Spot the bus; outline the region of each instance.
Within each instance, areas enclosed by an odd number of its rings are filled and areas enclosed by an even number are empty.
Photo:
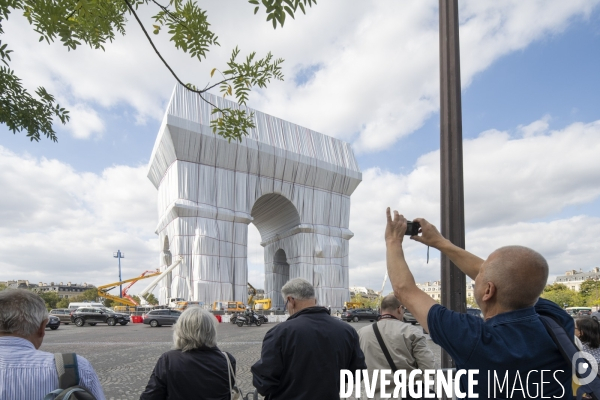
[[[566,307],[566,311],[569,315],[573,316],[586,315],[591,315],[592,311],[592,307]]]

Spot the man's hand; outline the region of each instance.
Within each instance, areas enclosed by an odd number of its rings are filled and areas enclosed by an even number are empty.
[[[426,220],[422,218],[417,218],[413,221],[419,223],[421,228],[421,235],[417,235],[411,236],[411,239],[432,247],[439,249],[447,240],[440,233],[435,226],[430,223]]]
[[[402,243],[407,227],[407,221],[405,217],[397,212],[399,211],[394,211],[394,219],[392,220],[390,207],[388,207],[386,211],[387,219],[387,224],[385,232],[385,237],[386,243],[393,242],[397,242]]]

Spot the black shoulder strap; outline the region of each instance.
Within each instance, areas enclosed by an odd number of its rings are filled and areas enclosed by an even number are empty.
[[[76,353],[55,353],[55,361],[57,372],[58,372],[59,386],[60,389],[66,389],[70,387],[79,385],[79,380],[80,380]]]
[[[376,321],[372,326],[373,326],[374,332],[378,342],[391,368],[393,373],[394,373],[398,370],[397,369],[384,342],[377,325]]]
[[[565,360],[568,364],[570,368],[572,368],[573,358],[579,351],[563,327],[551,317],[543,315],[539,315],[540,319],[551,337],[559,349]],[[600,380],[596,371],[596,375],[593,380],[585,385],[582,385],[585,393],[593,393],[598,398],[600,398]],[[585,367],[586,364],[590,370],[591,368],[590,363],[583,363],[583,357],[579,357],[576,361],[578,367]],[[586,376],[586,377],[594,371],[585,371],[581,375],[579,370],[575,370],[577,377]]]

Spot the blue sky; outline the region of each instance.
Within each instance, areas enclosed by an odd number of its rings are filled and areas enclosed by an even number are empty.
[[[551,115],[551,127],[559,128],[575,121],[592,121],[598,119],[598,105],[600,101],[600,81],[598,74],[600,63],[600,10],[596,7],[588,20],[570,24],[565,32],[548,36],[531,44],[524,50],[513,52],[500,58],[488,68],[475,76],[471,85],[463,91],[463,138],[475,137],[487,129],[510,130],[519,125],[528,124],[532,119]],[[123,164],[134,166],[147,163],[160,124],[160,120],[150,119],[141,124],[136,122],[135,111],[125,103],[108,108],[97,108],[107,127],[102,138],[89,141],[73,138],[60,124],[54,125],[59,134],[59,142],[55,143],[45,140],[39,143],[32,143],[21,134],[13,135],[3,125],[0,129],[4,132],[0,144],[16,152],[27,152],[38,157],[57,158],[68,163],[78,170],[99,173],[108,166]],[[431,151],[439,148],[439,112],[426,119],[422,127],[392,147],[373,153],[361,154],[357,156],[362,169],[377,167],[402,170],[412,168],[417,158],[426,151]],[[320,65],[312,65],[299,71],[286,79],[301,87]]]
[[[600,129],[593,124],[600,119],[600,7],[598,2],[531,2],[528,8],[513,0],[488,4],[461,1],[461,46],[463,62],[463,132],[465,151],[468,247],[483,257],[495,248],[518,239],[546,254],[551,264],[551,278],[571,268],[587,270],[598,265],[600,248],[593,239],[600,231],[600,187],[594,143],[600,143]],[[100,54],[83,49],[67,54],[59,47],[27,43],[29,27],[23,20],[15,17],[6,28],[8,43],[21,43],[13,65],[31,85],[45,84],[69,108],[78,107],[69,129],[56,125],[60,142],[30,143],[22,133],[14,135],[0,126],[0,143],[5,164],[0,183],[8,191],[21,194],[0,200],[5,222],[0,234],[7,257],[1,264],[0,279],[89,280],[99,285],[114,276],[112,254],[118,247],[128,254],[124,276],[155,267],[159,247],[153,231],[156,220],[156,193],[144,173],[174,81],[135,31]],[[435,162],[439,144],[439,107],[437,97],[437,3],[356,2],[340,12],[341,1],[317,6],[276,33],[242,8],[231,10],[209,1],[206,5],[224,44],[196,75],[190,75],[190,61],[172,51],[165,51],[181,74],[202,80],[211,66],[220,63],[238,40],[244,49],[272,50],[286,59],[284,70],[287,80],[251,95],[251,107],[353,143],[364,180],[352,199],[351,285],[369,285],[378,290],[385,270],[383,246],[379,238],[383,219],[377,219],[387,204],[402,210],[411,218],[422,216],[436,222],[439,217],[439,166]],[[435,252],[427,265],[424,250],[411,242],[406,249],[418,281],[439,279],[439,259]],[[251,281],[261,282],[260,246],[250,243],[249,254]],[[242,24],[248,34],[241,38],[230,29],[232,24]],[[388,20],[393,11],[402,16],[396,22]],[[536,15],[523,24],[518,15]],[[323,20],[335,21],[325,30]],[[560,231],[549,239],[551,229]],[[168,48],[165,38],[158,41]]]

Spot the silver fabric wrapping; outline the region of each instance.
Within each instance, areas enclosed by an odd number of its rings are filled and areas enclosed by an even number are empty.
[[[302,277],[314,283],[320,305],[340,307],[349,299],[348,276],[349,239],[354,235],[349,229],[350,197],[360,182],[362,176],[349,144],[254,110],[256,127],[240,142],[229,142],[213,134],[210,128],[211,106],[200,100],[199,96],[177,85],[173,94],[151,155],[148,176],[158,190],[158,223],[156,232],[162,245],[160,260],[161,268],[166,268],[168,260],[180,255],[185,259],[159,286],[159,301],[164,304],[169,296],[208,303],[225,300],[247,301],[247,225],[252,222],[256,225],[261,235],[265,264],[265,296],[271,298],[276,309],[284,306],[279,290],[289,278]],[[238,105],[213,95],[203,95],[219,107],[238,107]]]

